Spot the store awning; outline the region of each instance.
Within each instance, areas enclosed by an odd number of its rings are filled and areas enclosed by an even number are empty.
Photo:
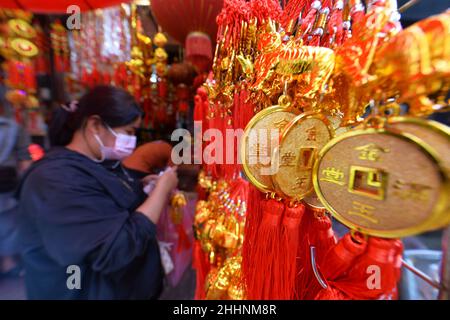
[[[67,13],[67,8],[72,5],[76,5],[80,7],[81,11],[85,11],[117,5],[123,2],[130,2],[125,0],[58,0],[54,1],[32,0],[0,0],[0,8],[15,9],[21,9],[26,11],[30,11],[36,13],[58,14]]]

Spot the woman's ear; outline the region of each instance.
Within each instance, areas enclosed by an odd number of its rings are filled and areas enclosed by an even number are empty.
[[[93,134],[96,134],[100,136],[103,125],[101,119],[97,116],[94,115],[94,116],[89,117],[86,121],[85,129]]]

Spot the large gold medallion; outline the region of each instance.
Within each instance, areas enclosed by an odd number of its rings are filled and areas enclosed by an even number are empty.
[[[430,146],[415,136],[404,132],[370,128],[351,131],[330,141],[322,150],[314,167],[313,180],[316,193],[327,209],[333,216],[352,229],[371,235],[383,237],[400,237],[415,234],[435,228],[438,221],[443,221],[448,214],[448,205],[449,183],[437,154]]]

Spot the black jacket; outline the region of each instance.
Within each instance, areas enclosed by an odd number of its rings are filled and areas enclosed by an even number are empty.
[[[34,165],[26,175],[19,191],[19,229],[26,274],[25,282],[29,299],[148,299],[157,297],[161,289],[163,275],[156,235],[156,226],[144,215],[135,211],[142,201],[136,192],[136,184],[122,178],[113,170],[95,162],[80,154],[64,148],[59,148],[50,152],[45,158]],[[67,282],[72,282],[74,273],[71,265],[79,266],[81,273],[81,289],[70,289]]]

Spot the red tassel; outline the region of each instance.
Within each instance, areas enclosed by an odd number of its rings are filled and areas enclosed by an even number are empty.
[[[315,300],[350,300],[350,299],[345,293],[340,290],[329,284],[328,288],[320,291],[319,292],[314,299]]]
[[[358,25],[364,18],[365,14],[365,10],[364,5],[360,2],[362,1],[356,1],[355,5],[351,8],[351,15],[352,25],[355,26],[355,25],[358,26]]]
[[[311,39],[308,43],[309,46],[319,46],[320,44],[321,36],[319,35],[313,35],[311,38]]]
[[[401,245],[398,240],[392,239],[385,239],[370,237],[368,243],[367,250],[357,258],[355,264],[349,269],[347,278],[335,282],[335,287],[342,291],[352,299],[393,299],[397,298],[397,284],[400,275],[398,262]]]
[[[279,297],[281,299],[293,299],[295,296],[295,283],[297,268],[297,259],[298,261],[297,253],[299,242],[299,228],[305,209],[304,205],[301,204],[295,207],[286,207],[282,223],[281,240],[281,253],[277,265],[277,274],[276,281],[280,282],[281,291]]]
[[[19,87],[21,83],[20,78],[20,70],[22,67],[20,62],[14,61],[12,60],[8,62],[8,82],[10,87],[13,88],[17,88]]]
[[[314,23],[317,15],[321,7],[321,2],[316,0],[312,3],[310,8],[307,14],[303,20],[302,22],[301,29],[301,36],[305,35],[310,32],[313,27],[314,27]]]
[[[258,245],[255,251],[255,263],[260,271],[257,282],[262,284],[262,295],[260,299],[281,299],[281,289],[277,269],[277,265],[281,256],[280,248],[283,244],[281,242],[281,226],[280,224],[285,207],[283,203],[272,199],[267,201],[263,213],[263,219],[260,227],[258,231],[258,238],[256,242]]]
[[[196,271],[196,285],[195,300],[201,300],[205,299],[205,284],[206,278],[210,270],[211,265],[209,263],[208,258],[206,254],[202,249],[200,241],[196,240],[194,243],[193,256],[193,267]]]
[[[252,278],[257,270],[255,270],[254,255],[256,244],[257,233],[262,220],[262,209],[265,204],[266,200],[263,199],[263,194],[252,185],[249,185],[249,189],[247,206],[247,210],[244,234],[244,240],[242,248],[242,268],[244,281],[248,287],[251,287]]]
[[[336,287],[335,282],[345,278],[347,276],[347,272],[354,263],[358,256],[362,254],[366,248],[367,244],[363,237],[356,242],[350,234],[346,234],[335,246],[328,251],[323,261],[321,270],[324,278],[327,282],[328,288],[320,290],[314,299],[317,300],[346,300],[350,299],[347,295]]]
[[[247,298],[259,300],[264,299],[279,299],[280,295],[280,284],[277,280],[274,268],[275,262],[278,261],[281,242],[281,231],[280,224],[284,208],[284,203],[271,199],[264,202],[262,221],[258,229],[253,243],[255,244],[252,254],[252,267],[247,279]]]
[[[323,266],[330,266],[326,268],[322,268],[323,275],[327,280],[332,281],[337,280],[343,277],[348,269],[352,266],[356,258],[363,253],[367,246],[367,242],[362,239],[358,244],[352,237],[350,234],[346,234],[326,255],[323,262]]]
[[[327,43],[324,43],[324,45],[328,46],[332,44],[337,45],[341,44],[343,29],[343,24],[342,26],[343,21],[342,16],[343,4],[343,0],[339,0],[335,2],[334,7],[327,25],[328,35]]]
[[[33,65],[29,64],[26,64],[25,63],[23,73],[24,71],[24,81],[26,90],[30,92],[35,92],[36,90],[37,85],[36,80],[35,73]]]
[[[191,247],[191,243],[189,238],[184,228],[182,223],[181,223],[177,225],[176,226],[176,227],[178,235],[178,241],[177,252],[181,253],[180,252],[182,251],[187,250]]]
[[[310,247],[313,246],[316,248],[316,264],[319,270],[321,269],[323,259],[328,251],[337,243],[331,225],[331,219],[327,216],[323,210],[319,210],[306,207],[306,211],[302,220],[301,227],[301,237],[298,252],[300,265],[298,266],[297,289],[297,299],[305,300],[314,299],[321,287],[314,274],[311,266]]]

